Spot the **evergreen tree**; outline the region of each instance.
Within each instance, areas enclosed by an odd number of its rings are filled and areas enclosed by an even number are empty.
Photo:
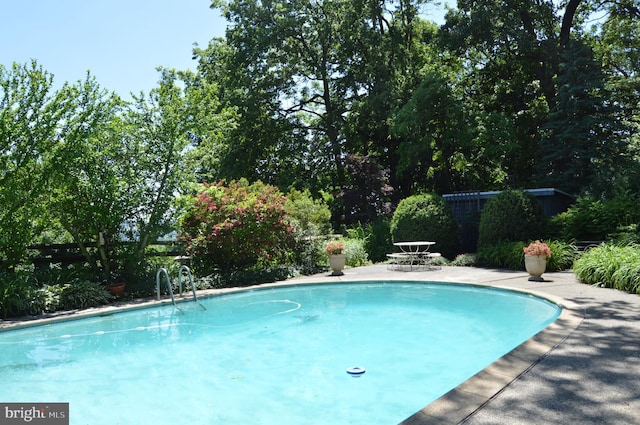
[[[592,50],[581,41],[572,41],[567,48],[560,68],[560,72],[555,81],[558,88],[555,107],[550,111],[549,120],[545,127],[547,134],[540,146],[540,163],[541,181],[545,184],[576,194],[587,188],[595,189],[598,185],[598,180],[611,178],[611,174],[619,166],[624,155],[624,145],[621,132],[623,128],[616,114],[618,111],[604,86],[605,80],[600,64],[594,60]]]

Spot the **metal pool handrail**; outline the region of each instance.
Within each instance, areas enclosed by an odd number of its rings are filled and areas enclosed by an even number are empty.
[[[160,285],[161,279],[163,275],[166,277],[167,285],[168,289],[173,305],[177,308],[175,301],[174,295],[172,290],[171,281],[168,274],[167,270],[165,268],[161,268],[157,270],[156,279],[156,284],[157,300],[160,300]]]

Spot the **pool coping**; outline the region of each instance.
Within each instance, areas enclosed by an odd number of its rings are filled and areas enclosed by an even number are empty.
[[[565,340],[574,330],[578,328],[584,319],[584,314],[575,303],[556,297],[534,291],[511,288],[507,286],[490,286],[495,288],[511,290],[518,292],[530,294],[550,301],[560,306],[562,310],[558,318],[551,324],[523,343],[492,363],[487,367],[400,423],[400,425],[455,424],[461,423],[478,411],[546,357]]]
[[[367,273],[360,275],[355,273],[351,272],[339,277],[329,276],[324,274],[291,279],[285,281],[242,287],[204,290],[198,292],[198,298],[205,298],[240,292],[272,288],[313,284],[354,283],[365,281],[387,281],[431,282],[442,284],[457,284],[495,288],[533,295],[547,300],[560,306],[562,310],[558,318],[544,329],[448,392],[401,422],[400,425],[453,424],[461,423],[478,411],[547,356],[576,330],[584,319],[584,313],[578,305],[564,298],[528,288],[524,289],[506,284],[501,280],[509,281],[515,276],[479,282],[467,281],[462,278],[439,280],[429,273],[376,273],[374,277]],[[106,306],[82,310],[50,314],[33,318],[23,318],[0,321],[0,332],[91,317],[108,315],[118,312],[172,304],[170,299],[144,299],[116,303]],[[189,293],[176,297],[176,303],[193,301]]]

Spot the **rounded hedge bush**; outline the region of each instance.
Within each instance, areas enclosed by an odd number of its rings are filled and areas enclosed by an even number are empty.
[[[393,242],[410,241],[433,241],[437,244],[431,249],[435,252],[440,252],[445,258],[452,259],[459,253],[460,245],[458,226],[451,209],[441,196],[434,194],[421,194],[402,199],[395,211],[390,225],[390,229]]]
[[[501,193],[488,200],[481,214],[479,228],[478,249],[504,242],[535,240],[544,238],[548,219],[544,213],[542,206],[535,196],[527,192],[516,190],[508,190]]]

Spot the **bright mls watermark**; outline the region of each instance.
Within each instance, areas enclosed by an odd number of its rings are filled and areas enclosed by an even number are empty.
[[[30,424],[45,425],[69,425],[69,403],[0,403],[0,425]]]

